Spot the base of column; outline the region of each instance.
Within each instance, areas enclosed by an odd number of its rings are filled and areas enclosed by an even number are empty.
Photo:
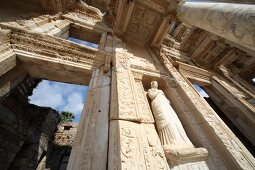
[[[177,165],[187,163],[202,161],[204,161],[206,160],[208,156],[208,152],[207,149],[203,148],[197,148],[179,149],[173,148],[170,146],[164,146],[164,151],[167,159],[170,163],[173,167],[173,165]]]

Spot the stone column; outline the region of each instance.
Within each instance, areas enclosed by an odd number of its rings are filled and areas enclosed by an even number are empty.
[[[208,163],[213,161],[213,166],[215,166],[219,169],[254,169],[255,165],[254,163],[255,159],[243,145],[240,141],[231,131],[218,116],[204,99],[198,95],[190,82],[186,78],[181,75],[173,65],[164,55],[159,55],[160,58],[165,68],[173,77],[176,81],[178,85],[176,89],[182,98],[182,102],[184,101],[189,110],[188,114],[194,115],[195,120],[199,123],[193,125],[194,127],[198,127],[202,129],[206,136],[202,136],[198,135],[201,139],[200,141],[205,145],[208,150],[209,154]],[[208,145],[209,140],[210,144]]]
[[[200,28],[215,34],[226,39],[231,41],[235,43],[246,47],[250,49],[255,50],[255,34],[254,27],[255,19],[254,15],[255,7],[254,5],[242,4],[229,3],[211,2],[186,2],[179,7],[177,15],[179,19],[183,22]]]
[[[107,168],[108,139],[109,115],[110,89],[111,75],[110,76],[111,70],[107,74],[103,73],[103,66],[98,69],[94,70],[92,76],[89,87],[89,91],[86,99],[86,103],[83,109],[81,119],[78,128],[75,140],[70,157],[67,169],[72,170],[106,170]]]
[[[219,107],[232,122],[253,145],[254,147],[255,145],[255,108],[246,99],[247,94],[244,93],[240,90],[234,86],[230,84],[227,80],[220,77],[213,76],[212,85],[211,87],[207,88],[210,96],[211,97],[210,93],[212,94],[212,98]]]

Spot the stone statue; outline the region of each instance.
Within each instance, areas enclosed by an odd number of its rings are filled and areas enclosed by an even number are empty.
[[[159,137],[165,152],[166,156],[170,161],[175,162],[186,162],[191,160],[186,160],[186,155],[192,154],[196,159],[201,158],[207,157],[207,150],[203,148],[195,148],[187,136],[183,127],[177,115],[171,106],[169,101],[165,96],[163,91],[158,89],[158,83],[155,81],[151,81],[151,89],[148,90],[148,95],[151,100],[151,105],[156,124],[158,131]]]
[[[187,148],[193,147],[192,143],[191,143],[186,134],[180,121],[172,107],[171,108],[170,102],[165,96],[163,91],[158,89],[158,84],[156,81],[152,81],[154,82],[151,82],[151,89],[149,89],[148,94],[151,100],[151,104],[157,127],[159,135],[161,141],[163,146],[168,145],[172,145],[170,146],[177,148],[182,147],[189,147]]]

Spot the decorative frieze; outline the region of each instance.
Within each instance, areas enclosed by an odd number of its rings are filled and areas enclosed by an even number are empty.
[[[179,72],[187,78],[190,79],[194,82],[198,82],[198,84],[210,85],[211,84],[211,80],[213,75],[214,74],[206,70],[193,66],[179,62],[177,62],[178,64],[178,68]]]
[[[32,53],[36,55],[42,55],[47,57],[45,58],[50,58],[59,59],[59,61],[67,61],[75,63],[82,65],[90,66],[98,66],[105,63],[108,68],[109,66],[110,58],[103,52],[98,51],[89,47],[83,46],[55,37],[44,35],[40,35],[36,33],[32,33],[17,31],[11,34],[11,45],[15,52],[22,53],[26,52]],[[96,60],[98,64],[94,65],[94,63]]]

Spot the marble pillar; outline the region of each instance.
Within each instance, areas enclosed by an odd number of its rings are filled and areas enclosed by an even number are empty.
[[[89,91],[86,99],[86,103],[83,109],[75,140],[69,160],[68,166],[67,170],[88,170],[86,169],[95,170],[107,170],[108,139],[109,115],[110,90],[111,74],[111,70],[107,73],[103,73],[103,66],[98,69],[94,70],[92,76],[89,87]]]
[[[254,18],[255,11],[255,5],[243,4],[228,3],[212,2],[186,2],[180,6],[177,13],[178,18],[184,23],[192,25],[208,31],[233,42],[248,48],[255,51],[255,16]]]
[[[215,169],[254,169],[255,165],[254,162],[254,158],[235,135],[233,133],[224,123],[215,112],[203,98],[199,96],[193,88],[191,83],[181,74],[165,56],[161,55],[159,57],[163,63],[165,68],[177,82],[178,86],[176,90],[181,97],[181,100],[177,101],[177,107],[181,102],[185,102],[185,104],[190,111],[189,114],[194,116],[196,122],[196,126],[195,124],[191,126],[197,127],[199,126],[205,134],[204,138],[201,132],[196,136],[200,137],[200,141],[205,148],[208,150],[209,156],[207,161],[209,166],[216,167]],[[184,109],[181,105],[180,109]],[[188,122],[193,120],[190,118]],[[178,114],[179,109],[177,109]]]
[[[215,102],[224,112],[225,114],[235,125],[250,142],[255,146],[255,116],[254,118],[255,109],[246,99],[247,95],[234,86],[232,85],[227,81],[220,77],[218,77],[214,76],[212,80],[212,87],[210,87],[210,89],[214,89],[213,93],[220,94],[220,98],[217,100],[222,102]],[[211,97],[213,98],[217,98],[217,94],[215,97],[215,95]]]

